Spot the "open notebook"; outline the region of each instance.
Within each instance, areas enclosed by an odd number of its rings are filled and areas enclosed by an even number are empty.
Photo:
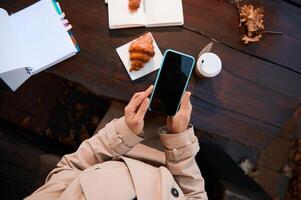
[[[31,76],[74,55],[78,52],[77,46],[72,40],[70,35],[62,21],[61,11],[56,1],[50,0],[42,0],[20,11],[9,16],[7,12],[0,8],[0,76],[9,87],[14,91]]]
[[[183,11],[182,4],[182,0],[141,0],[141,4],[137,11],[131,12],[128,7],[128,0],[108,0],[109,25],[110,29],[137,27],[144,26],[148,27],[165,26],[170,26],[183,25],[184,23]]]

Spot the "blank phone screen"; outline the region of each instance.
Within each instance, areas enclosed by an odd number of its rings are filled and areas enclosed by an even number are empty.
[[[153,93],[152,98],[150,105],[150,110],[156,112],[163,113],[167,115],[172,116],[176,114],[182,95],[184,91],[194,63],[194,61],[191,57],[176,53],[177,52],[168,51],[165,56],[159,76]]]

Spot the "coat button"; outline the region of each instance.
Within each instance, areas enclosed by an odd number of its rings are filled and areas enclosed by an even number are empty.
[[[172,195],[177,198],[178,196],[179,198],[179,193],[177,189],[176,188],[172,188],[171,191]]]

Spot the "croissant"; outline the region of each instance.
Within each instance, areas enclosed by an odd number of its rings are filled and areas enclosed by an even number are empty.
[[[140,6],[141,0],[129,0],[129,1],[128,5],[130,10],[132,11],[136,11]]]
[[[149,35],[148,33],[141,36],[130,45],[129,50],[130,58],[131,62],[131,66],[130,71],[138,71],[142,68],[144,67],[144,66],[155,54],[153,43],[153,40],[150,34]]]

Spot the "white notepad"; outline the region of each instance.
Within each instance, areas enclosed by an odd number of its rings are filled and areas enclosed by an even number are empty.
[[[0,9],[0,72],[0,76],[12,90],[15,90],[32,75],[36,74],[43,70],[76,54],[77,50],[70,36],[62,22],[59,15],[56,11],[52,0],[42,0],[16,13],[9,16],[5,10]]]
[[[171,26],[182,25],[184,24],[183,10],[182,5],[182,0],[141,0],[141,4],[137,11],[133,12],[129,10],[128,5],[129,0],[108,0],[109,25],[110,29],[114,29],[135,27],[139,27],[143,26],[148,27],[167,26]]]

